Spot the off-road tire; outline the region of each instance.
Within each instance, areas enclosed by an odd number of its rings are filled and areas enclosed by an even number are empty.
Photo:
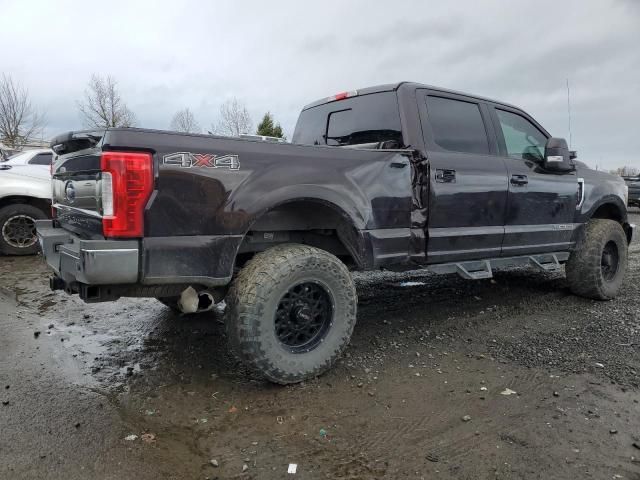
[[[349,341],[356,321],[357,297],[354,283],[346,266],[332,254],[317,248],[298,244],[283,244],[259,253],[248,262],[233,281],[226,299],[225,325],[230,346],[236,355],[253,370],[275,383],[284,384],[296,383],[322,374],[339,358]],[[309,351],[291,352],[276,335],[276,311],[285,294],[300,285],[312,282],[321,287],[332,300],[331,320],[321,341]]]
[[[624,279],[627,267],[628,253],[628,247],[626,235],[621,225],[614,220],[602,219],[592,219],[587,225],[566,265],[566,275],[570,289],[576,295],[599,300],[609,300],[615,298]],[[616,245],[618,259],[617,269],[611,278],[606,278],[603,268],[603,253],[610,242]]]
[[[32,244],[24,247],[19,247],[8,242],[4,235],[7,222],[18,217],[27,217],[32,220],[47,219],[46,213],[33,205],[25,204],[11,204],[0,209],[0,253],[8,255],[32,255],[37,253],[41,249],[37,240]]]

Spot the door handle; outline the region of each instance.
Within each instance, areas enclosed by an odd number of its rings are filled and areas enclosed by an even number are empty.
[[[519,186],[523,186],[528,184],[528,177],[525,175],[512,175],[511,180],[511,184],[514,185]]]
[[[392,162],[390,165],[391,168],[403,168],[407,166],[407,163],[399,162]]]
[[[451,169],[436,169],[435,180],[439,183],[456,183],[456,171]]]

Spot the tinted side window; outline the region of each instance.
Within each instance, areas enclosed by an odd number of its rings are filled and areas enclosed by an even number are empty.
[[[541,160],[544,155],[544,151],[547,138],[535,125],[525,118],[517,114],[499,109],[496,109],[507,151],[508,156],[514,158],[530,160]]]
[[[291,142],[301,144],[343,146],[386,141],[391,140],[398,142],[398,146],[402,146],[402,132],[396,92],[381,92],[373,94],[362,95],[324,104],[304,110],[300,116]]]
[[[50,153],[42,153],[33,157],[29,162],[29,164],[42,165],[50,165],[52,161],[52,154]]]
[[[426,96],[428,114],[434,137],[434,142],[445,150],[478,154],[489,154],[489,144],[485,127],[478,104],[469,102],[433,96]]]

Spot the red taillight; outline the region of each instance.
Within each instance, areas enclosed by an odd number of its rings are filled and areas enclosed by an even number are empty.
[[[153,189],[153,168],[152,157],[150,153],[116,152],[104,152],[101,157],[101,169],[103,173],[102,186],[103,218],[103,233],[105,237],[142,237],[144,230],[144,220],[143,215],[146,204]]]

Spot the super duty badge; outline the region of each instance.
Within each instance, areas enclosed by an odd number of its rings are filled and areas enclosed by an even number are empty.
[[[169,154],[163,156],[163,164],[168,165],[186,168],[198,167],[213,168],[226,168],[232,170],[239,170],[240,166],[238,155],[227,155],[217,156],[213,154],[197,154],[189,152],[178,152]]]

